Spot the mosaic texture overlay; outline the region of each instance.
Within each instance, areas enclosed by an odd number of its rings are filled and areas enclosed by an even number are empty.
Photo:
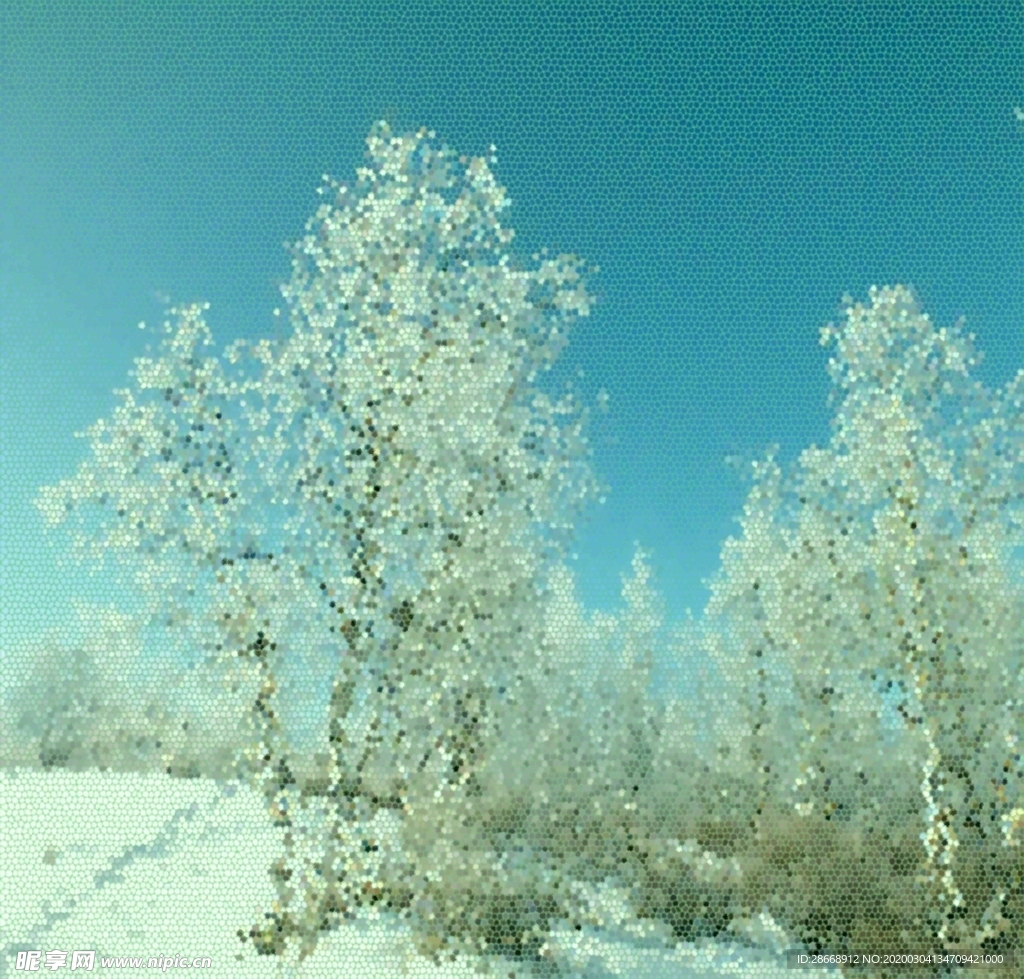
[[[122,346],[128,377],[79,438],[80,453],[35,440],[50,477],[33,484],[31,517],[3,532],[55,553],[61,582],[92,585],[35,632],[15,621],[39,596],[5,570],[0,658],[0,976],[57,971],[131,974],[186,967],[224,976],[649,979],[724,976],[1022,976],[1024,969],[1024,369],[986,374],[982,345],[963,319],[942,320],[899,272],[875,286],[851,281],[831,322],[804,322],[804,356],[828,400],[823,437],[735,453],[741,501],[699,614],[679,615],[659,573],[660,539],[637,541],[612,608],[587,600],[584,526],[616,487],[598,461],[614,444],[621,476],[652,471],[649,440],[665,410],[658,364],[628,385],[634,413],[609,423],[617,342],[635,352],[648,334],[602,325],[608,371],[592,382],[571,355],[609,301],[624,309],[636,296],[573,243],[543,248],[534,224],[518,236],[498,146],[474,156],[440,129],[399,124],[395,108],[370,126],[359,167],[322,178],[317,209],[290,245],[291,275],[279,285],[274,330],[216,343],[218,304],[159,297],[162,314]],[[593,207],[626,238],[639,215],[604,196]],[[751,356],[745,390],[759,373],[794,379],[800,372]],[[662,158],[639,199],[670,213],[657,190]],[[653,492],[631,496],[633,510],[659,513]],[[712,367],[679,383],[720,388]],[[742,343],[724,326],[711,345]]]

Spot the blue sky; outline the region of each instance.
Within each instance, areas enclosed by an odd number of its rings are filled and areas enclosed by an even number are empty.
[[[636,539],[648,549],[672,619],[702,608],[724,536],[733,531],[745,490],[722,458],[778,441],[784,461],[828,434],[826,352],[817,345],[818,327],[837,316],[843,293],[865,301],[870,284],[911,283],[931,317],[944,325],[965,314],[987,358],[978,376],[1002,383],[1024,362],[1024,142],[1012,106],[1024,104],[1024,13],[1020,4],[697,3],[631,4],[375,4],[77,3],[7,0],[0,9],[0,511],[0,646],[69,620],[71,595],[110,600],[110,582],[56,569],[61,535],[46,543],[31,501],[37,487],[71,474],[87,447],[71,435],[107,413],[148,338],[135,324],[162,318],[157,294],[211,302],[208,318],[218,344],[273,333],[277,283],[290,274],[282,242],[300,237],[322,172],[346,179],[360,162],[371,121],[387,115],[399,129],[427,125],[466,154],[497,144],[497,174],[515,202],[509,217],[524,256],[542,246],[577,252],[602,268],[593,285],[602,300],[547,383],[556,388],[572,377],[589,403],[606,390],[610,411],[593,416],[594,464],[612,493],[581,528],[576,565],[582,595],[592,607],[614,608]]]

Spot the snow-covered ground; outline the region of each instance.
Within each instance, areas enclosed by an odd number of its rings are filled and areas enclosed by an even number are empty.
[[[0,976],[19,976],[18,952],[40,951],[39,974],[53,974],[45,962],[48,951],[68,952],[64,965],[52,971],[71,972],[73,951],[96,951],[93,974],[152,974],[160,969],[104,965],[103,957],[210,958],[204,976],[277,976],[278,961],[256,956],[236,935],[270,907],[276,895],[266,869],[281,852],[281,831],[268,822],[259,798],[243,786],[203,779],[181,780],[164,776],[0,770]],[[554,958],[579,976],[646,979],[736,976],[778,979],[792,974],[773,947],[770,921],[764,934],[765,949],[711,943],[670,949],[656,936],[638,934],[636,925],[617,927],[611,912],[607,929],[555,933],[550,944]],[[326,937],[314,955],[299,966],[287,963],[285,975],[362,979],[453,979],[477,975],[476,963],[463,961],[438,967],[415,954],[406,929],[399,923],[347,927]],[[492,960],[492,977],[525,976],[523,966]]]

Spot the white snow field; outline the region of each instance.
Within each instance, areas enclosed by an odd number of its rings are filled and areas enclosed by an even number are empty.
[[[401,922],[349,925],[325,937],[317,951],[302,963],[257,956],[236,934],[271,908],[275,894],[267,868],[280,853],[282,832],[270,823],[257,796],[244,786],[205,779],[174,779],[167,776],[12,769],[0,773],[0,976],[28,975],[29,956],[17,953],[40,952],[38,973],[71,972],[73,951],[95,951],[93,975],[128,975],[177,970],[174,960],[209,957],[210,965],[195,967],[205,976],[313,976],[335,979],[459,979],[480,974],[481,962],[460,961],[437,966],[417,954]],[[552,958],[568,969],[565,974],[597,979],[692,979],[696,977],[738,976],[777,979],[793,975],[778,952],[785,936],[773,936],[770,920],[762,936],[764,948],[711,943],[670,948],[656,934],[640,935],[638,925],[555,933],[550,943]],[[499,979],[530,976],[521,964],[491,958],[489,974]],[[106,957],[140,957],[143,967],[102,963]],[[47,952],[68,952],[64,965],[47,968]],[[163,956],[170,967],[148,966],[149,958]],[[615,894],[608,892],[609,922],[614,921]],[[807,977],[829,973],[800,970]]]

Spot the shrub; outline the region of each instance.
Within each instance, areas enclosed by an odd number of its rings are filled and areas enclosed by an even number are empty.
[[[125,772],[163,771],[181,777],[231,778],[235,773],[234,757],[246,734],[245,723],[253,692],[212,662],[201,663],[181,673],[159,660],[153,669],[143,662],[140,617],[79,602],[75,604],[82,640],[70,643],[55,630],[12,651],[6,666],[14,681],[4,693],[0,722],[0,748],[5,766]]]

